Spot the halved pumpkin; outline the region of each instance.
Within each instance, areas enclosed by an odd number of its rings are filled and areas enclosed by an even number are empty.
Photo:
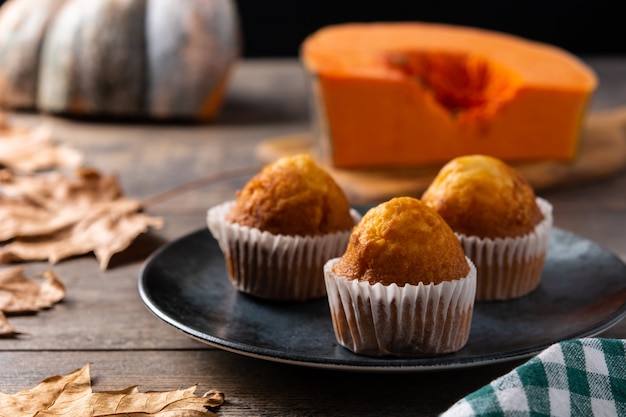
[[[408,166],[444,162],[461,155],[475,153],[489,154],[510,161],[542,159],[569,160],[575,156],[582,122],[598,80],[592,70],[574,55],[556,47],[501,33],[475,28],[433,23],[398,23],[343,24],[326,27],[311,35],[302,43],[301,58],[312,77],[323,154],[334,166],[347,168]]]

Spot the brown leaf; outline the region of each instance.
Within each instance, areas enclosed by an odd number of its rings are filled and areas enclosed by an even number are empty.
[[[50,307],[64,298],[65,294],[65,288],[53,272],[48,270],[30,279],[25,276],[21,267],[8,268],[0,269],[0,336],[10,336],[20,334],[8,321],[4,313],[17,313],[34,312]]]
[[[82,207],[97,202],[110,201],[122,196],[122,190],[116,177],[112,175],[104,175],[96,169],[88,167],[83,167],[74,170],[75,177],[69,177],[62,173],[57,171],[27,175],[14,175],[4,170],[0,184],[4,195],[22,198],[31,203],[52,209],[65,204],[69,201]]]
[[[117,391],[92,392],[89,364],[67,375],[49,377],[33,388],[11,395],[0,393],[0,410],[14,417],[31,416],[39,412],[46,415],[67,416],[97,416],[101,417],[112,416],[148,416],[175,417],[216,416],[205,407],[214,407],[223,404],[223,394],[216,391],[205,397],[194,396],[195,386],[180,390],[139,392],[136,386]]]
[[[79,221],[70,228],[51,235],[42,236],[35,239],[17,239],[0,248],[0,263],[35,260],[47,260],[53,264],[69,257],[94,252],[102,270],[107,268],[110,260],[113,255],[126,249],[139,234],[147,231],[150,227],[157,228],[162,227],[162,220],[129,210],[138,207],[138,202],[131,200],[118,200],[107,205],[103,205]]]
[[[2,311],[0,311],[0,336],[5,336],[14,335],[18,333],[14,327],[9,323],[6,317]]]
[[[75,168],[82,165],[84,157],[80,152],[72,148],[56,143],[53,139],[51,129],[44,125],[34,128],[11,125],[3,113],[0,117],[0,165],[4,166],[19,172],[34,172],[39,170],[63,167]]]
[[[0,217],[5,219],[0,226],[0,241],[8,240],[17,237],[34,236],[50,234],[74,224],[92,211],[94,207],[102,203],[109,203],[121,197],[122,192],[115,177],[102,175],[91,169],[83,168],[76,171],[76,175],[73,179],[56,172],[34,175],[15,175],[7,171],[0,171]]]
[[[89,365],[84,366],[84,367],[64,376],[54,376],[46,378],[35,387],[21,391],[16,394],[12,395],[0,393],[0,410],[9,415],[16,417],[28,416],[32,416],[36,413],[47,409],[59,401],[66,402],[71,402],[78,401],[89,396],[92,392],[90,380]]]
[[[7,171],[0,171],[0,218],[6,219],[0,225],[0,242],[17,237],[47,235],[72,225],[87,215],[101,204],[107,204],[122,197],[122,192],[117,179],[112,176],[102,175],[93,169],[82,168],[75,171],[76,176],[72,178],[56,172],[34,175],[15,175]],[[137,202],[136,211],[141,206]]]
[[[65,288],[53,272],[49,270],[30,279],[25,276],[21,267],[13,267],[11,268],[0,269],[0,311],[7,313],[14,313],[33,312],[50,307],[64,298],[65,294]]]
[[[0,225],[0,241],[10,241],[0,248],[0,263],[36,260],[47,260],[53,264],[69,257],[94,252],[102,270],[106,269],[112,256],[128,247],[137,236],[151,228],[160,228],[163,224],[162,219],[141,213],[141,201],[123,197],[118,181],[114,176],[103,175],[94,169],[83,168],[76,171],[76,178],[69,178],[57,172],[27,176],[14,175],[5,171],[0,178],[0,218],[6,219]]]
[[[210,390],[203,395],[203,397],[208,399],[209,401],[209,406],[212,407],[217,407],[221,405],[222,405],[225,400],[225,394],[220,391],[216,390],[212,389],[214,390]]]

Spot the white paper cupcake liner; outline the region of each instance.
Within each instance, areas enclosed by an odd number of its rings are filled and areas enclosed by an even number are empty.
[[[544,218],[535,228],[533,232],[523,236],[512,238],[482,238],[457,234],[466,254],[473,262],[477,269],[477,280],[476,301],[506,300],[520,297],[527,294],[536,289],[540,282],[549,242],[553,221],[552,204],[538,196],[536,200]]]
[[[347,248],[351,230],[318,236],[296,236],[278,235],[226,221],[224,217],[235,201],[230,201],[210,208],[207,213],[207,226],[217,241],[224,255],[226,262],[229,279],[237,290],[260,298],[283,301],[301,301],[323,297],[326,293],[323,275],[323,266],[327,260],[342,255]],[[352,208],[351,212],[356,224],[362,216]]]
[[[438,355],[458,351],[467,343],[472,318],[476,285],[476,270],[470,259],[466,258],[471,270],[467,277],[435,284],[405,285],[401,287],[395,284],[387,285],[351,280],[334,273],[333,269],[340,258],[334,258],[325,264],[324,271],[327,293],[335,335],[339,344],[358,354],[374,356],[391,356],[414,357]]]

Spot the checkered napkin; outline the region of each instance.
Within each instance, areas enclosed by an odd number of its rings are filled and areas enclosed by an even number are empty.
[[[519,417],[570,416],[575,417],[626,416],[626,339],[581,338],[562,342],[551,346],[524,364],[460,400],[439,417]]]

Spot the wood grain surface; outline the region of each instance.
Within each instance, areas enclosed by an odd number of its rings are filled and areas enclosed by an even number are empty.
[[[66,374],[91,362],[94,391],[111,390],[139,384],[139,390],[168,390],[198,384],[199,394],[214,387],[223,391],[227,400],[217,411],[218,416],[372,416],[377,415],[436,416],[458,399],[512,369],[519,361],[453,371],[381,374],[313,369],[252,358],[214,348],[192,339],[155,317],[144,305],[138,295],[137,280],[145,259],[162,245],[205,226],[206,209],[232,196],[262,163],[255,154],[257,145],[269,138],[305,133],[309,127],[307,82],[301,67],[295,60],[249,60],[239,64],[221,118],[213,123],[192,125],[129,123],[54,118],[45,115],[12,113],[12,121],[30,125],[49,124],[58,140],[82,150],[89,165],[118,176],[126,194],[147,201],[146,212],[165,218],[165,228],[142,235],[127,251],[114,256],[110,269],[101,272],[93,255],[72,258],[55,265],[39,262],[24,264],[28,274],[51,268],[68,288],[65,301],[36,315],[10,316],[9,321],[26,335],[0,339],[0,392],[12,393],[29,388],[50,375]],[[554,204],[555,225],[595,241],[626,261],[626,174],[623,170],[598,181],[543,190],[539,193]],[[626,103],[626,58],[590,59],[602,82],[593,110],[608,110]],[[626,321],[621,321],[601,336],[626,338]]]

